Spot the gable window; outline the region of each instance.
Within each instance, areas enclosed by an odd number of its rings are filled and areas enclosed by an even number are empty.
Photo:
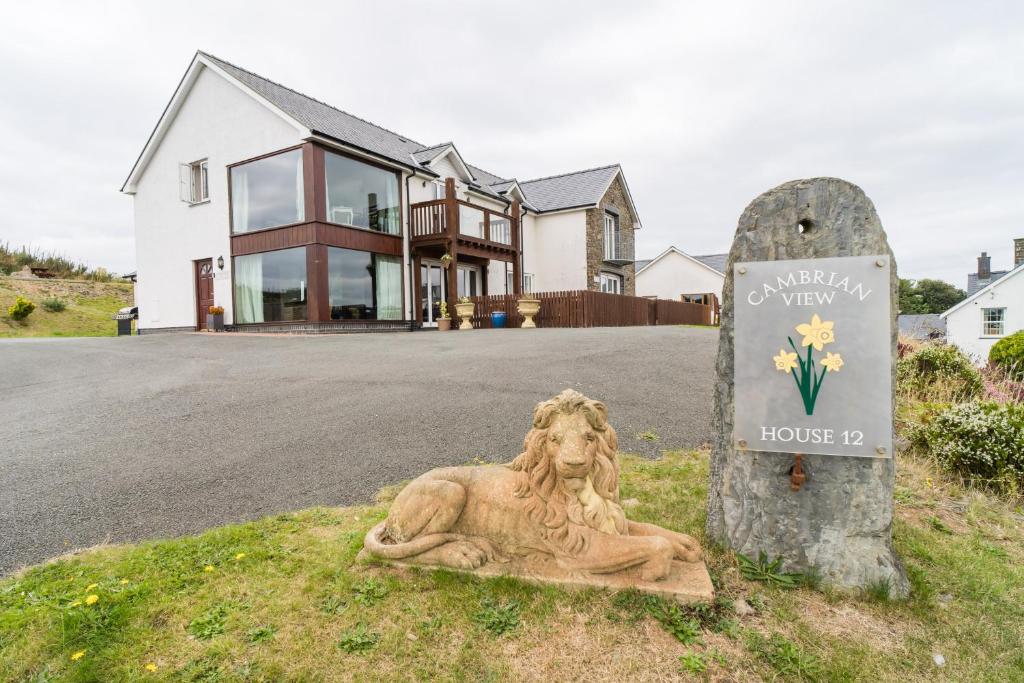
[[[1004,336],[1005,308],[982,308],[982,336]]]
[[[198,204],[209,200],[208,167],[208,160],[204,159],[187,164],[181,164],[179,171],[179,183],[180,199],[190,204]]]
[[[303,157],[301,149],[295,149],[232,167],[230,172],[232,215],[232,229],[235,234],[296,223],[304,221],[304,200],[302,167]]]
[[[391,234],[400,234],[400,216],[398,178],[396,173],[344,156],[330,152],[325,152],[327,220],[331,222]]]
[[[621,294],[622,292],[622,277],[614,274],[600,273],[600,291],[608,293]]]
[[[619,258],[620,250],[620,237],[619,218],[614,214],[607,212],[604,215],[604,260],[614,260]]]

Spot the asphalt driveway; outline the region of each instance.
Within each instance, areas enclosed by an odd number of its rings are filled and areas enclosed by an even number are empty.
[[[717,331],[693,327],[489,330],[443,334],[434,332],[331,336],[158,335],[128,338],[0,341],[0,574],[74,549],[104,543],[185,534],[213,526],[316,505],[342,505],[369,501],[380,487],[412,477],[430,468],[473,460],[507,461],[519,453],[534,405],[569,386],[607,403],[622,451],[654,456],[662,449],[697,446],[710,439],[710,410]],[[652,443],[637,437],[644,431],[658,436]]]

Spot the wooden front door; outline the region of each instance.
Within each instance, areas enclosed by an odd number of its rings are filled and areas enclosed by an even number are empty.
[[[198,260],[194,263],[196,281],[195,286],[197,314],[197,330],[206,329],[207,314],[210,306],[214,305],[214,275],[212,263],[212,259]]]

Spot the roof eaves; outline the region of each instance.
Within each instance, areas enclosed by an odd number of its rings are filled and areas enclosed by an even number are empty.
[[[1024,271],[1024,262],[1023,262],[998,279],[990,283],[983,288],[970,295],[960,302],[944,312],[939,315],[944,319],[961,308],[981,297],[985,293],[1004,283],[1016,275]]]

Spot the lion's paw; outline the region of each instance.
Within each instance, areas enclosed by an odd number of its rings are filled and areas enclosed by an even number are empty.
[[[456,568],[468,570],[479,568],[487,562],[488,557],[486,551],[468,541],[454,541],[447,544],[442,548],[445,564]]]

